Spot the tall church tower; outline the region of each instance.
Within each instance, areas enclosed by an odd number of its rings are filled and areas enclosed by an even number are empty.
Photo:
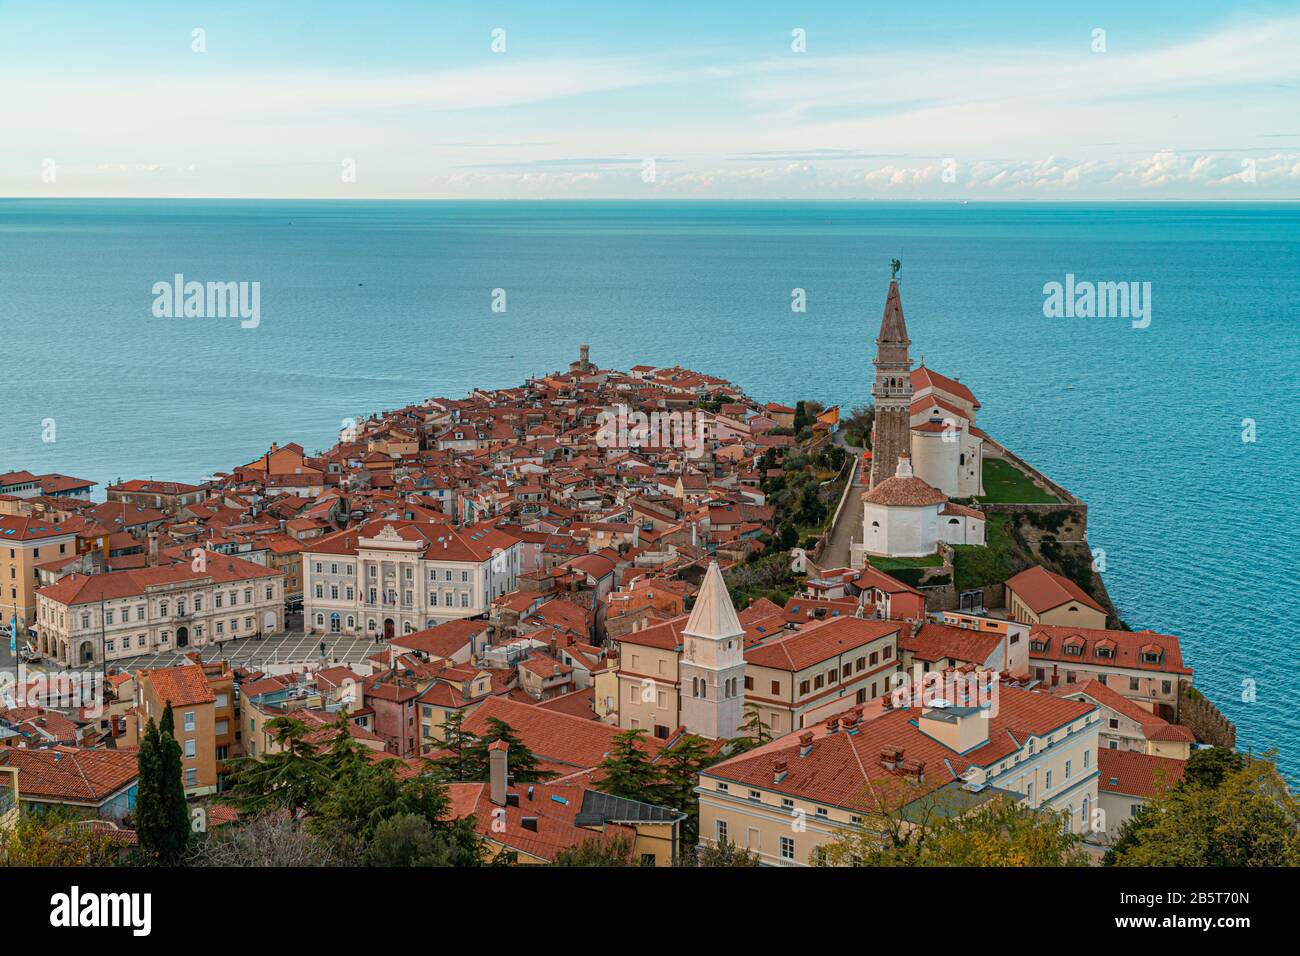
[[[910,344],[902,310],[897,278],[900,267],[898,260],[892,262],[892,274],[882,321],[876,342],[875,379],[872,391],[875,413],[872,431],[872,459],[870,487],[874,486],[895,474],[900,453],[910,453],[910,409],[913,393],[910,377],[911,365],[908,348]]]
[[[743,722],[744,687],[743,628],[739,621],[717,562],[710,563],[683,634],[683,651],[679,661],[682,723],[689,732],[710,738],[734,738]]]

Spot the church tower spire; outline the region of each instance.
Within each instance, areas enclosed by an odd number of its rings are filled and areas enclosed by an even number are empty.
[[[683,633],[683,646],[680,664],[681,721],[689,732],[710,738],[730,739],[737,735],[743,719],[744,687],[744,633],[717,562],[711,561]]]
[[[875,409],[872,431],[872,445],[871,488],[895,474],[900,455],[910,451],[910,408],[913,392],[910,376],[911,362],[909,355],[910,340],[907,333],[897,279],[901,266],[898,260],[893,260],[891,280],[879,333],[876,339],[875,378],[872,393]]]

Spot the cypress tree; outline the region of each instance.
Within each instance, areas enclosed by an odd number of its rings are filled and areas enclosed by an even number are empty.
[[[181,748],[174,736],[174,715],[169,701],[159,724],[158,741],[160,771],[158,777],[159,799],[158,803],[159,811],[157,841],[153,849],[159,861],[165,864],[176,864],[187,845],[191,834],[189,813],[184,790]]]
[[[161,801],[160,790],[161,770],[158,729],[150,716],[140,745],[137,759],[138,771],[136,814],[135,823],[139,845],[142,851],[151,856],[156,855],[157,835],[160,829],[160,811]]]

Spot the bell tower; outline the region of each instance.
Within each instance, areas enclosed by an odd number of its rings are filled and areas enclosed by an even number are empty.
[[[902,310],[898,282],[901,263],[896,259],[891,261],[891,278],[881,325],[876,341],[875,376],[872,392],[875,410],[872,432],[871,488],[895,474],[900,453],[910,453],[910,408],[913,392],[910,376],[909,340]]]
[[[683,645],[679,665],[681,704],[681,722],[689,732],[709,738],[732,738],[736,736],[743,721],[745,667],[743,653],[744,633],[717,562],[713,561],[709,566],[683,633]]]

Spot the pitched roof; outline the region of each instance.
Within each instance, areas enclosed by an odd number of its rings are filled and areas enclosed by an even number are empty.
[[[711,561],[684,630],[688,635],[715,639],[741,636],[745,631],[738,618],[717,561]]]
[[[908,340],[897,280],[891,280],[878,337],[878,341],[891,342],[902,342]]]
[[[890,621],[869,620],[852,617],[831,618],[810,624],[793,633],[775,638],[744,650],[745,663],[787,671],[798,671],[900,632],[904,625]]]
[[[944,493],[916,476],[901,476],[896,474],[882,481],[873,488],[860,496],[863,502],[885,506],[896,506],[917,507],[946,503],[948,499]]]
[[[1193,670],[1182,663],[1179,637],[1145,630],[1139,632],[1039,624],[1031,629],[1029,655],[1032,660],[1049,660],[1061,663],[1088,664],[1186,675],[1191,677]],[[1155,663],[1143,660],[1146,654],[1157,655]],[[1035,650],[1035,643],[1045,644],[1042,650]]]
[[[215,583],[227,583],[273,577],[282,577],[284,572],[236,557],[209,551],[205,553],[204,571],[195,571],[188,560],[171,565],[136,568],[91,575],[71,574],[48,586],[38,590],[38,594],[68,606],[142,595],[149,587],[184,582],[194,582],[209,578]]]
[[[1076,583],[1039,565],[1035,565],[1006,580],[1005,587],[1013,592],[1037,615],[1074,601],[1105,614],[1105,609]]]
[[[48,749],[6,748],[0,751],[0,765],[19,768],[18,787],[23,798],[49,801],[99,804],[136,780],[138,776],[137,753],[133,750],[96,750],[64,746],[56,746]]]
[[[215,695],[208,682],[202,666],[195,664],[149,670],[137,671],[137,679],[151,684],[158,699],[165,706],[169,701],[174,708],[214,702]]]
[[[613,748],[614,740],[623,731],[618,727],[519,702],[502,697],[492,697],[484,701],[463,723],[464,730],[473,734],[483,734],[489,729],[488,718],[496,718],[510,726],[519,740],[533,752],[547,769],[565,773],[591,769],[599,765]],[[655,738],[642,737],[641,747],[653,754],[662,749],[663,743]]]
[[[947,659],[984,665],[1005,640],[1001,634],[926,622],[913,634],[909,631],[899,641],[899,649],[910,653],[921,660],[930,662]]]
[[[1141,752],[1104,748],[1098,748],[1099,791],[1150,799],[1165,789],[1182,781],[1185,769],[1185,761],[1146,754]]]
[[[924,763],[923,780],[915,792],[917,798],[960,779],[971,765],[988,767],[1018,752],[1028,736],[1044,736],[1085,716],[1097,708],[1089,702],[1067,700],[1004,685],[1000,685],[998,711],[988,718],[988,742],[972,751],[959,755],[917,727],[918,708],[873,711],[876,715],[862,721],[854,734],[842,729],[830,734],[825,722],[792,734],[708,768],[701,775],[852,810],[877,811],[882,794],[881,781],[897,779],[896,774],[882,765],[880,756],[883,749],[901,749],[904,760]],[[800,737],[812,736],[811,749],[803,756]],[[776,764],[784,763],[786,775],[777,781]]]
[[[1172,724],[1158,715],[1145,709],[1134,701],[1119,694],[1100,681],[1091,679],[1086,681],[1056,687],[1051,691],[1059,696],[1070,697],[1085,697],[1139,724],[1146,739],[1154,740],[1195,742],[1195,734],[1190,728],[1177,724]]]
[[[912,384],[915,391],[919,391],[923,388],[929,386],[967,401],[976,408],[982,407],[969,388],[957,380],[943,375],[925,366],[921,365],[910,373]]]

